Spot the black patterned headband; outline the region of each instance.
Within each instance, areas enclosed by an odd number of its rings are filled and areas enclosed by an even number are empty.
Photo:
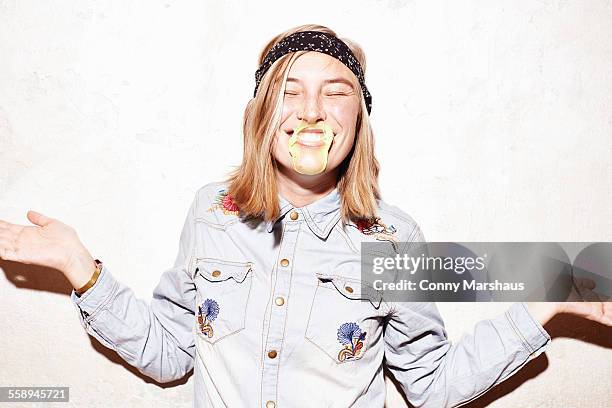
[[[368,113],[370,114],[372,105],[371,96],[366,86],[362,67],[348,46],[338,38],[319,31],[303,31],[292,34],[286,37],[274,45],[269,51],[265,57],[263,62],[255,74],[256,84],[254,92],[254,97],[256,96],[259,85],[264,75],[273,63],[281,57],[286,54],[298,51],[317,51],[331,56],[339,60],[353,72],[359,81],[365,101]]]

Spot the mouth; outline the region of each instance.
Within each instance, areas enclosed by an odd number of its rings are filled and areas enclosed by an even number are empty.
[[[320,147],[325,145],[325,141],[323,139],[324,133],[322,129],[304,129],[300,131],[296,143],[306,147]],[[291,129],[285,131],[287,135],[292,136],[295,131]]]

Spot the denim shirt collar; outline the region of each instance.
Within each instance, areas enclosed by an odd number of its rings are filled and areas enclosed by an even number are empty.
[[[308,226],[315,235],[322,239],[326,239],[333,228],[341,218],[341,204],[340,195],[336,187],[331,192],[314,202],[304,206],[297,208],[279,194],[279,203],[280,209],[279,216],[274,220],[266,222],[266,231],[272,232],[277,221],[281,219],[290,211],[295,208],[299,210],[303,216]]]

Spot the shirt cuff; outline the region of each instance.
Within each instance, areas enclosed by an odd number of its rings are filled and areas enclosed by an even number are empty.
[[[71,291],[71,299],[81,313],[81,320],[90,320],[104,307],[108,304],[112,297],[116,292],[116,287],[118,283],[107,269],[104,263],[99,276],[95,284],[79,297],[74,289]]]
[[[524,302],[514,303],[506,312],[506,316],[519,339],[533,359],[546,350],[547,346],[551,340],[550,336],[538,321],[533,318]]]

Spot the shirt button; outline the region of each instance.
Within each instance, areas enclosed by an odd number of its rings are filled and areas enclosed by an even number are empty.
[[[272,350],[268,352],[268,357],[272,359],[273,359],[277,356],[277,352],[276,350]]]
[[[345,289],[347,292],[352,293],[353,293],[353,288],[349,286],[346,286]]]
[[[277,297],[275,300],[275,304],[278,306],[282,306],[284,303],[284,298],[282,297]]]
[[[215,270],[212,272],[212,276],[215,277],[216,277],[220,276],[221,272],[219,270]]]
[[[289,260],[284,258],[280,262],[281,266],[286,267],[289,265]]]
[[[292,220],[297,220],[299,216],[297,212],[296,211],[292,211],[290,214],[291,221]]]
[[[273,401],[267,401],[265,407],[268,408],[275,408],[276,406],[275,402]]]

